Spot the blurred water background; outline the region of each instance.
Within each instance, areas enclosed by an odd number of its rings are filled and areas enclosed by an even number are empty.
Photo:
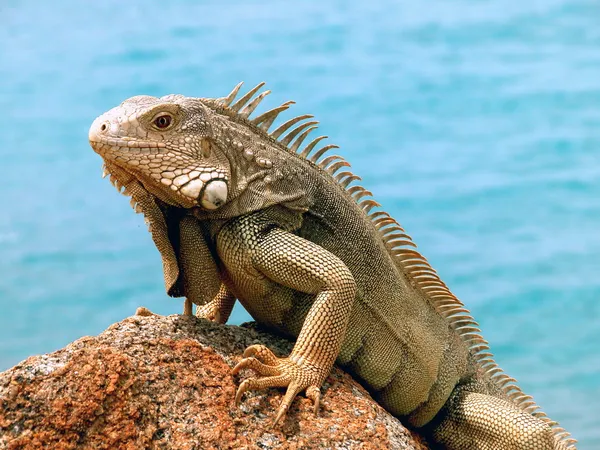
[[[94,117],[133,95],[180,93],[192,96],[223,96],[241,79],[250,87],[265,79],[274,93],[266,99],[263,111],[289,99],[297,100],[293,113],[314,113],[322,124],[321,131],[333,138],[380,203],[404,225],[448,285],[472,310],[501,365],[554,418],[580,439],[580,448],[600,448],[600,25],[600,4],[597,0],[489,1],[435,1],[426,3],[386,0],[366,2],[184,1],[163,2],[77,1],[45,2],[4,0],[0,6],[0,370],[6,369],[30,355],[53,351],[84,335],[97,334],[143,305],[160,314],[180,313],[183,302],[165,296],[159,256],[141,219],[100,173],[101,160],[87,145],[87,130]],[[249,319],[241,308],[235,309],[232,324]]]

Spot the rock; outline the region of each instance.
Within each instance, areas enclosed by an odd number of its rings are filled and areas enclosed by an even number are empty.
[[[296,399],[281,426],[270,428],[284,390],[275,389],[246,393],[238,409],[232,403],[239,381],[230,373],[246,346],[257,343],[267,344],[277,355],[288,355],[292,343],[251,327],[223,326],[189,316],[151,316],[132,316],[113,325],[97,337],[85,337],[52,354],[31,357],[0,375],[0,449],[73,449],[77,448],[126,449],[156,448],[163,449],[427,449],[423,441],[375,403],[361,386],[336,367],[325,383],[319,418],[313,416],[311,401],[302,395]],[[246,371],[241,378],[252,374]]]

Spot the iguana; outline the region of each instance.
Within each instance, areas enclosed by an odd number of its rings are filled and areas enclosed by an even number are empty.
[[[259,375],[241,382],[234,401],[238,404],[246,391],[271,387],[287,387],[274,421],[280,423],[296,395],[304,390],[318,411],[321,386],[336,361],[367,387],[377,401],[395,416],[430,435],[433,441],[450,449],[574,449],[576,441],[553,421],[497,366],[475,320],[419,252],[405,230],[374,200],[341,156],[325,154],[336,145],[318,146],[326,136],[318,136],[301,149],[303,142],[317,126],[311,115],[296,116],[269,132],[278,115],[292,104],[292,100],[253,118],[249,118],[269,91],[258,94],[263,82],[235,101],[242,83],[224,98],[192,98],[179,95],[133,97],[95,119],[88,134],[91,146],[102,158],[113,183],[145,217],[162,258],[167,294],[185,297],[185,312],[190,315],[192,303],[199,305],[196,315],[225,324],[237,298],[258,323],[297,340],[289,357],[278,358],[264,345],[249,346],[233,373],[249,368]]]

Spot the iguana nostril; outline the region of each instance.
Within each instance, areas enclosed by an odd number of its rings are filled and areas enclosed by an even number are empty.
[[[103,123],[100,128],[100,131],[105,132],[107,130],[107,126],[106,123]]]

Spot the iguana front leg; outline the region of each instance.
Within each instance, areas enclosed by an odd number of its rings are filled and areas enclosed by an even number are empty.
[[[315,295],[314,302],[308,313],[291,354],[285,358],[278,358],[266,347],[258,345],[249,347],[244,353],[244,358],[233,370],[234,374],[245,368],[251,368],[264,378],[248,378],[239,387],[236,397],[236,405],[245,391],[270,387],[288,387],[276,416],[275,424],[283,418],[296,395],[305,390],[318,409],[320,394],[320,387],[330,371],[339,352],[345,333],[356,289],[354,279],[350,271],[339,258],[316,244],[279,229],[272,229],[260,239],[252,253],[252,261],[254,268],[274,282],[301,292]]]
[[[183,315],[192,316],[192,303],[204,306],[219,298],[220,290],[220,281],[217,266],[208,247],[198,220],[192,216],[184,216],[179,223],[179,241],[178,264],[186,297]]]

